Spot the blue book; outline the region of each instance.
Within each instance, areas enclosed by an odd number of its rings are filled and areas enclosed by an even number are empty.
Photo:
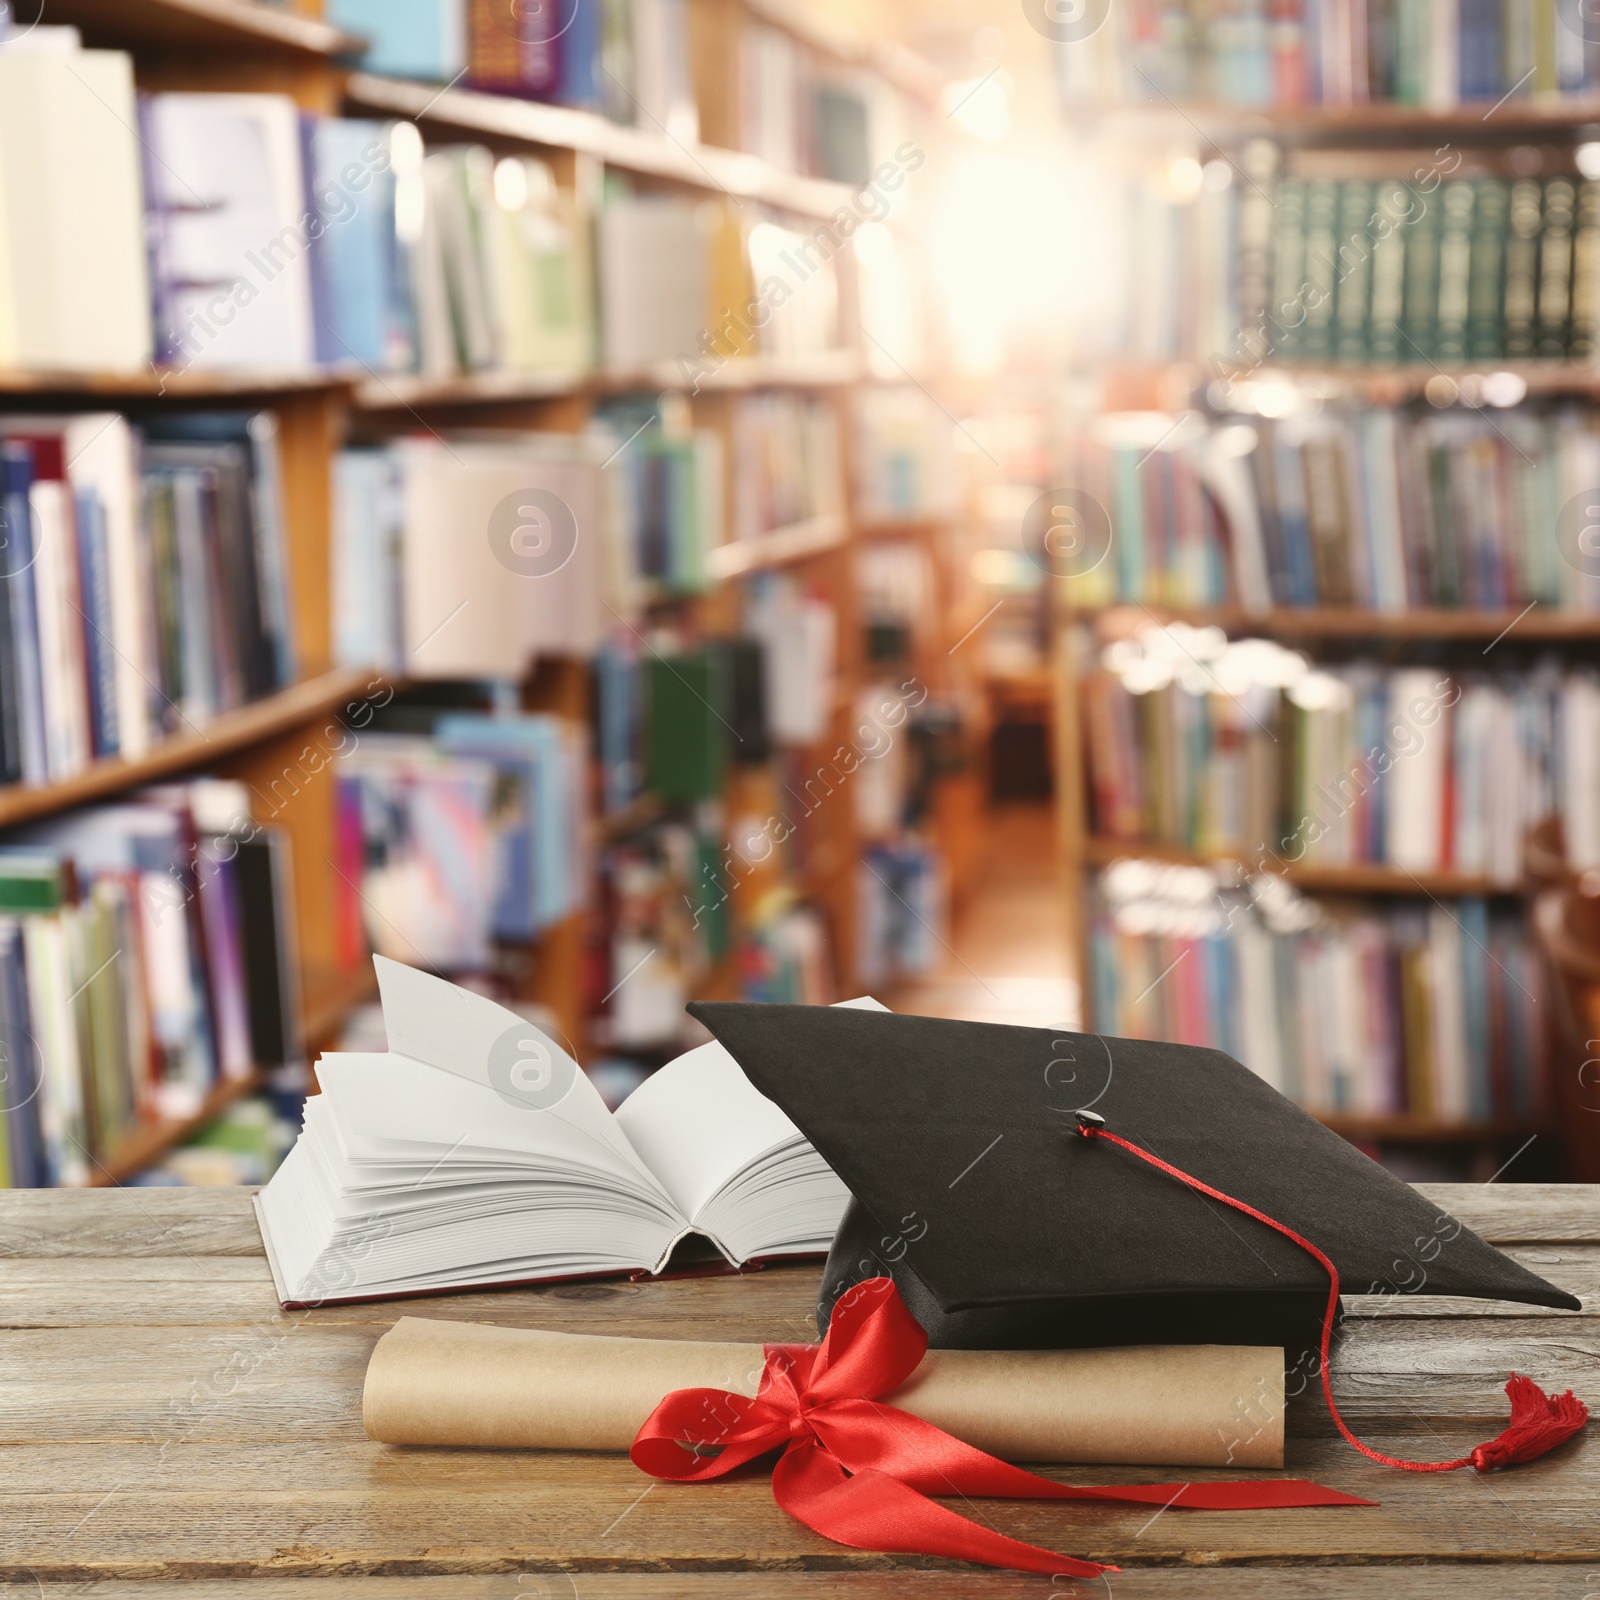
[[[603,99],[600,63],[603,0],[567,0],[561,8],[561,22],[567,22],[569,5],[571,19],[561,37],[559,50],[560,100],[566,104],[600,110]]]
[[[115,756],[120,749],[113,638],[112,605],[105,508],[97,491],[87,488],[74,496],[83,619],[82,624],[92,747],[95,757]]]
[[[0,919],[0,1053],[0,1092],[11,1184],[15,1188],[38,1188],[50,1185],[38,1102],[42,1063],[34,1039],[29,1007],[22,928],[16,920]]]
[[[10,614],[16,674],[17,707],[22,782],[41,785],[48,780],[37,604],[33,571],[34,553],[29,496],[33,480],[33,453],[30,446],[20,441],[0,442],[0,516],[5,521],[6,539],[0,558],[5,562],[4,577]]]
[[[557,718],[539,715],[508,717],[456,715],[440,718],[434,733],[436,743],[448,754],[491,762],[508,781],[514,804],[503,795],[497,823],[496,900],[493,916],[493,937],[510,942],[525,942],[567,914],[576,902],[576,863],[570,859],[572,796],[568,781],[568,763]]]
[[[312,278],[317,360],[329,366],[357,366],[369,372],[385,372],[401,366],[408,341],[394,314],[399,294],[398,245],[395,224],[395,181],[388,157],[388,129],[380,122],[308,117],[304,119],[305,165],[321,234],[312,243]]]
[[[1463,102],[1496,101],[1503,92],[1500,71],[1502,0],[1458,0],[1459,95]]]
[[[368,48],[361,61],[362,68],[375,73],[448,82],[463,74],[467,65],[467,36],[465,0],[326,0],[325,17],[330,24],[368,40]]]
[[[1292,606],[1315,606],[1317,599],[1315,573],[1305,498],[1305,484],[1302,455],[1299,445],[1284,438],[1282,430],[1274,433],[1275,463],[1279,519],[1287,579],[1287,603]]]

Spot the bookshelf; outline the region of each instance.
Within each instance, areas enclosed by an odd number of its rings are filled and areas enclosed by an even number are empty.
[[[1600,614],[1592,600],[1559,604],[1546,592],[1531,604],[1442,606],[1286,605],[1276,588],[1274,604],[1189,606],[1114,599],[1085,603],[1081,584],[1053,580],[1054,727],[1058,777],[1058,829],[1088,1026],[1107,1027],[1096,1007],[1107,993],[1123,1018],[1137,1011],[1146,977],[1158,994],[1167,977],[1166,959],[1199,947],[1202,935],[1170,930],[1187,926],[1174,906],[1199,887],[1150,876],[1148,893],[1176,896],[1152,922],[1119,921],[1107,897],[1108,871],[1121,862],[1148,862],[1152,870],[1212,868],[1274,876],[1323,911],[1326,944],[1355,938],[1362,921],[1390,929],[1443,926],[1486,915],[1490,923],[1471,922],[1461,941],[1470,950],[1479,926],[1520,926],[1526,936],[1536,882],[1519,857],[1514,871],[1409,870],[1366,860],[1348,863],[1291,860],[1292,848],[1275,855],[1264,846],[1201,850],[1164,842],[1137,842],[1097,830],[1097,809],[1111,803],[1096,791],[1091,746],[1097,737],[1089,679],[1102,671],[1105,646],[1169,624],[1222,631],[1229,641],[1251,638],[1286,644],[1310,659],[1312,672],[1342,672],[1351,661],[1371,662],[1387,671],[1413,664],[1510,697],[1534,661],[1552,661],[1564,675],[1590,669],[1600,637]],[[1385,166],[1413,151],[1451,152],[1461,178],[1508,185],[1536,173],[1542,183],[1588,179],[1587,162],[1575,159],[1574,147],[1592,141],[1600,105],[1592,96],[1511,98],[1438,110],[1392,104],[1237,107],[1180,98],[1147,104],[1063,102],[1061,114],[1079,160],[1092,150],[1111,162],[1123,155],[1131,172],[1166,138],[1208,173],[1214,194],[1231,184],[1232,222],[1260,195],[1242,174],[1339,190],[1341,206],[1348,191],[1412,178],[1411,170]],[[1248,340],[1237,330],[1254,326],[1247,313],[1231,323],[1205,297],[1212,281],[1201,282],[1190,284],[1181,271],[1163,285],[1174,292],[1159,305],[1199,319],[1215,315],[1199,339],[1214,336],[1219,346],[1210,357],[1203,342],[1177,356],[1147,358],[1098,347],[1067,362],[1080,430],[1086,437],[1100,414],[1142,412],[1189,413],[1213,431],[1228,426],[1271,440],[1280,417],[1304,419],[1305,437],[1314,437],[1318,414],[1360,419],[1365,407],[1389,410],[1420,432],[1436,417],[1441,431],[1457,424],[1493,433],[1523,412],[1546,418],[1579,414],[1600,397],[1600,365],[1587,358],[1394,360],[1296,359],[1277,350],[1270,312],[1253,355],[1241,353]],[[1312,1109],[1342,1135],[1370,1146],[1455,1146],[1472,1153],[1484,1172],[1531,1134],[1560,1134],[1555,1112],[1534,1108],[1509,1113],[1495,1086],[1495,1114],[1469,1114],[1414,1100],[1423,1109],[1366,1114],[1323,1109],[1334,1101],[1318,1099]],[[1102,967],[1098,994],[1092,944],[1096,938],[1122,938],[1128,926],[1154,927],[1148,947],[1163,952],[1124,987],[1107,984]],[[1239,247],[1262,252],[1237,271],[1233,292],[1258,265],[1271,287],[1283,219],[1274,216],[1267,233]],[[1530,549],[1555,533],[1532,519],[1523,533],[1505,510],[1512,502],[1491,502],[1502,525]],[[1196,994],[1190,991],[1156,1014],[1180,1029],[1194,1025]],[[1330,1040],[1339,1030],[1348,994],[1317,1014],[1314,1026]],[[1339,257],[1346,270],[1330,281],[1338,293],[1351,261],[1375,260],[1359,249]],[[1484,224],[1473,236],[1472,272],[1482,271]],[[1345,240],[1345,213],[1330,224],[1335,249]],[[1159,542],[1175,524],[1153,513],[1154,539]],[[1374,324],[1357,330],[1356,344],[1378,337]],[[1195,765],[1190,781],[1203,786],[1213,774]],[[1344,826],[1346,811],[1335,806],[1324,814]],[[1409,1036],[1398,1045],[1408,1060],[1417,1040]],[[1404,501],[1406,518],[1418,516],[1416,499]],[[1176,249],[1177,231],[1153,248]],[[1476,316],[1485,303],[1473,277]],[[1283,800],[1283,816],[1299,816],[1299,808]],[[1279,152],[1274,162],[1259,153],[1270,144]],[[1370,282],[1357,276],[1356,292],[1369,293]],[[1403,1081],[1401,1103],[1417,1089]],[[1491,746],[1488,762],[1500,760],[1502,748]],[[1543,1035],[1548,1019],[1527,1026]],[[1222,348],[1221,342],[1235,335],[1242,343]],[[1167,712],[1149,712],[1152,727]],[[1264,469],[1252,466],[1259,489]],[[1224,938],[1234,939],[1225,914]],[[1407,307],[1414,289],[1406,279]],[[1106,585],[1126,595],[1119,582]]]
[[[844,315],[840,347],[810,357],[733,359],[691,382],[676,362],[640,370],[484,370],[441,379],[336,366],[292,370],[74,372],[0,369],[0,405],[12,411],[120,410],[136,421],[216,407],[258,407],[277,416],[300,681],[156,744],[138,760],[98,760],[65,782],[0,788],[0,829],[43,820],[171,776],[202,772],[238,780],[267,801],[291,845],[300,1020],[310,1050],[335,1038],[349,1012],[375,995],[369,962],[348,967],[338,937],[333,764],[306,755],[376,683],[387,693],[407,688],[403,675],[335,668],[331,584],[334,456],[349,439],[378,443],[424,428],[581,432],[606,400],[625,395],[675,395],[696,427],[721,434],[732,488],[733,406],[745,395],[809,395],[836,412],[844,445],[844,509],[712,549],[706,594],[653,601],[640,627],[676,627],[692,638],[731,633],[740,625],[743,583],[766,572],[793,571],[834,607],[838,621],[837,684],[825,737],[794,756],[802,774],[849,737],[856,690],[869,680],[855,592],[854,551],[882,536],[926,537],[936,524],[866,526],[857,514],[850,399],[874,378],[872,358]],[[705,143],[689,143],[564,106],[382,76],[355,67],[363,43],[318,20],[315,1],[288,9],[235,0],[57,0],[30,8],[24,0],[16,20],[79,26],[87,48],[128,50],[140,89],[288,93],[305,112],[414,122],[428,149],[471,142],[546,160],[559,187],[597,204],[608,172],[638,181],[644,192],[730,199],[805,231],[850,204],[853,186],[801,175],[732,148],[730,86],[714,84],[737,32],[759,20],[836,64],[873,75],[922,111],[937,103],[939,76],[909,53],[819,26],[805,10],[763,0],[691,0],[691,48]],[[854,993],[858,836],[848,794],[817,812],[795,883],[825,913],[840,988]],[[582,1058],[589,1054],[584,1032],[588,918],[578,911],[508,961],[513,993],[547,1006]],[[265,1083],[260,1072],[216,1082],[195,1116],[139,1125],[102,1157],[91,1181],[121,1183]],[[586,661],[544,658],[520,691],[523,707],[587,724],[595,688]],[[662,808],[647,796],[622,815],[589,818],[589,834],[603,842],[660,816]],[[735,777],[726,804],[778,806],[775,779]],[[702,978],[699,995],[735,998],[740,976],[729,959]],[[736,885],[734,922],[746,916],[759,885]],[[853,261],[845,250],[837,263],[851,306]]]

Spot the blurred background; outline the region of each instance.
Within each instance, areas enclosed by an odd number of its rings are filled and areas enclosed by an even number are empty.
[[[384,1048],[371,953],[440,972],[518,1007],[567,1045],[612,1104],[704,1034],[682,1011],[693,997],[820,1003],[870,992],[895,1009],[1221,1047],[1408,1179],[1600,1179],[1600,512],[1600,33],[1577,8],[1475,0],[919,0],[15,0],[0,31],[0,1183],[262,1183],[292,1141],[320,1051]]]

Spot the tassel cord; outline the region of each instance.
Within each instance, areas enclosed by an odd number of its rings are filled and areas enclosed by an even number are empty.
[[[1481,1473],[1537,1458],[1580,1431],[1588,1420],[1587,1408],[1569,1391],[1553,1399],[1531,1380],[1513,1372],[1505,1388],[1512,1405],[1512,1420],[1502,1434],[1460,1458],[1436,1463],[1411,1461],[1375,1450],[1360,1440],[1343,1420],[1332,1393],[1329,1349],[1340,1302],[1340,1276],[1332,1260],[1310,1240],[1267,1214],[1215,1188],[1105,1128],[1081,1121],[1078,1130],[1083,1137],[1108,1141],[1198,1191],[1273,1229],[1313,1257],[1329,1275],[1330,1293],[1321,1328],[1320,1351],[1321,1383],[1328,1411],[1344,1440],[1365,1456],[1383,1465],[1411,1472],[1438,1473],[1472,1467]]]

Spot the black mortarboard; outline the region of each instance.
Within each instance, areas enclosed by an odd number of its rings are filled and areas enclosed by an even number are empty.
[[[837,1296],[859,1280],[889,1274],[937,1348],[1073,1347],[1137,1343],[1228,1343],[1315,1349],[1329,1290],[1327,1274],[1298,1246],[1101,1140],[1076,1137],[1078,1110],[1098,1112],[1109,1130],[1306,1236],[1338,1266],[1346,1292],[1469,1296],[1580,1310],[1580,1303],[1486,1243],[1225,1054],[1214,1050],[1039,1029],[816,1006],[698,1002],[688,1008],[730,1051],[755,1086],[785,1110],[854,1194],[829,1258],[818,1315],[824,1328]]]

